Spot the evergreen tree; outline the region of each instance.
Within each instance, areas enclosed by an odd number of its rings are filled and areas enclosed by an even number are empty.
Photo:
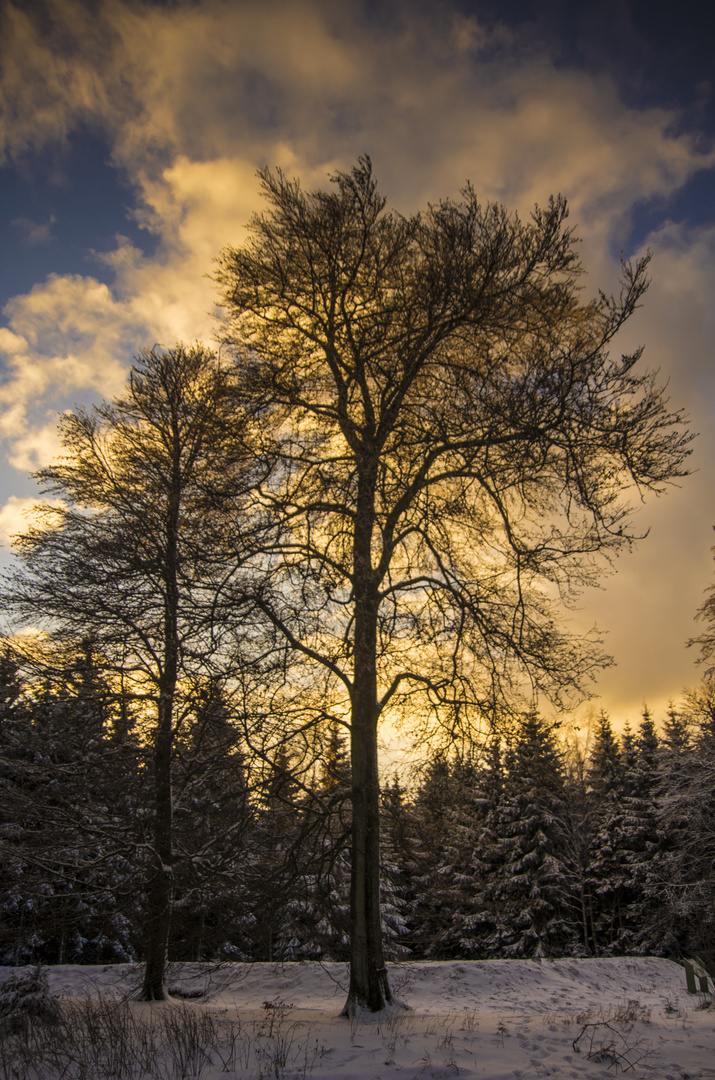
[[[404,794],[396,776],[392,784],[382,792],[380,903],[385,959],[393,961],[407,958],[411,954],[408,943],[409,929],[407,920],[409,903],[407,868],[403,863],[405,815],[404,808]]]
[[[475,776],[471,762],[450,761],[443,755],[437,755],[429,763],[416,798],[412,816],[415,838],[412,854],[412,899],[408,906],[408,923],[411,929],[410,940],[415,956],[442,959],[464,955],[463,922],[477,889],[473,874],[479,869],[475,862],[480,823],[477,816],[479,803]]]
[[[505,756],[506,775],[503,793],[495,810],[490,814],[487,829],[491,845],[483,844],[483,857],[488,869],[480,898],[481,913],[473,922],[473,932],[482,956],[545,957],[571,954],[578,939],[578,916],[577,893],[566,824],[566,794],[563,756],[556,743],[555,730],[535,714],[529,714],[522,723],[514,743]]]
[[[642,954],[657,951],[658,947],[653,931],[653,920],[660,902],[657,868],[661,842],[657,818],[656,793],[658,778],[658,754],[660,745],[651,714],[645,707],[635,740],[635,763],[626,780],[626,794],[623,801],[626,813],[624,820],[623,841],[626,851],[628,918],[631,930],[629,951]]]
[[[135,901],[138,877],[134,856],[141,829],[134,812],[141,803],[141,755],[134,739],[117,739],[110,722],[119,702],[95,670],[92,646],[87,642],[78,654],[69,654],[58,647],[51,650],[52,664],[43,663],[44,679],[22,683],[16,661],[4,669],[12,672],[14,701],[0,728],[0,833],[2,840],[0,907],[2,914],[2,954],[6,962],[98,962],[133,959],[137,945]]]
[[[588,859],[589,922],[594,953],[609,952],[618,936],[622,922],[621,901],[624,879],[623,854],[620,842],[623,821],[622,800],[624,793],[625,770],[624,757],[607,714],[603,710],[598,718],[595,735],[586,773],[589,790],[592,820]]]
[[[661,762],[665,764],[668,760],[675,764],[689,749],[691,740],[690,726],[685,715],[677,710],[675,706],[671,701],[667,709],[661,748]]]
[[[309,872],[305,863],[312,820],[306,809],[303,793],[294,779],[290,754],[283,748],[273,762],[264,762],[264,775],[255,777],[256,787],[253,809],[254,819],[249,850],[244,860],[248,908],[251,913],[251,923],[246,928],[253,960],[263,961],[286,960],[304,958],[301,947],[305,936],[306,882]]]
[[[298,883],[298,894],[291,905],[294,916],[290,957],[335,960],[347,960],[349,953],[350,862],[349,841],[351,826],[351,781],[348,749],[341,725],[332,720],[321,737],[322,743],[314,799],[307,799],[314,818],[313,828],[305,833],[306,846],[302,858],[304,868],[303,877]]]
[[[708,680],[701,687],[687,695],[684,710],[666,726],[666,743],[662,750],[656,794],[659,826],[662,839],[657,869],[660,904],[655,913],[654,928],[661,950],[673,956],[696,955],[715,967],[715,762],[715,697],[712,680]]]
[[[598,909],[593,924],[597,951],[615,955],[653,951],[655,943],[650,933],[650,921],[658,902],[653,867],[660,845],[655,799],[657,778],[659,742],[650,712],[645,708],[637,733],[633,733],[626,724],[621,742],[620,769],[614,757],[611,733],[605,728],[596,745],[597,756],[591,765],[595,794],[600,796],[590,872]]]
[[[602,710],[597,720],[596,729],[586,772],[586,776],[589,786],[596,796],[602,799],[622,791],[624,775],[624,761],[608,715]]]
[[[241,957],[246,944],[242,931],[250,917],[244,880],[244,861],[252,840],[253,817],[239,728],[224,687],[218,679],[210,679],[196,684],[191,696],[192,706],[176,736],[174,775],[174,813],[175,847],[177,857],[175,909],[170,940],[170,956],[174,959],[210,959],[222,956]]]
[[[10,647],[6,646],[0,654],[0,730],[6,720],[13,720],[19,716],[18,703],[22,693],[22,684],[19,672],[19,664],[13,655]]]
[[[594,827],[594,794],[588,779],[588,761],[576,737],[564,749],[566,769],[565,786],[565,807],[564,822],[569,849],[569,861],[573,868],[575,888],[578,894],[579,912],[579,943],[573,947],[579,954],[592,955],[598,953],[593,931],[594,909],[592,886],[590,874],[591,844]]]
[[[687,719],[672,703],[668,706],[662,740],[657,751],[656,781],[652,794],[659,846],[646,866],[646,887],[650,895],[647,932],[648,950],[660,955],[677,957],[688,951],[688,944],[693,928],[693,913],[679,877],[682,850],[689,845],[693,809],[682,796],[689,785],[692,769],[691,734]]]

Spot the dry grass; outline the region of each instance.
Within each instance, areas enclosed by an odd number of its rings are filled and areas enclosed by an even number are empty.
[[[261,1019],[245,1025],[225,1012],[187,1003],[166,1003],[148,1008],[135,1002],[102,997],[96,990],[82,999],[52,999],[47,992],[38,994],[36,983],[19,976],[19,988],[12,984],[13,1000],[0,1019],[0,1075],[9,1080],[203,1080],[217,1075],[238,1073],[252,1080],[302,1080],[309,1075],[321,1050],[311,1026],[290,1021],[289,1006],[281,1002],[267,1002]]]

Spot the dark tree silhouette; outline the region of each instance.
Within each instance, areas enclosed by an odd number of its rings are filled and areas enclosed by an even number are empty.
[[[48,625],[59,638],[77,639],[91,633],[97,660],[107,678],[121,679],[143,711],[142,723],[152,742],[154,822],[146,908],[144,998],[164,998],[164,975],[173,890],[172,760],[176,733],[184,710],[191,709],[191,684],[211,676],[215,658],[222,653],[221,593],[238,540],[225,515],[228,494],[234,507],[240,484],[239,454],[228,430],[236,409],[229,376],[218,365],[216,356],[201,346],[154,349],[137,357],[124,395],[89,412],[79,411],[62,416],[59,424],[66,456],[36,475],[54,502],[42,506],[40,522],[15,541],[20,567],[5,580],[3,602],[17,620]]]
[[[387,710],[407,710],[455,728],[463,721],[474,724],[521,681],[557,700],[584,681],[604,658],[596,644],[567,637],[554,600],[597,578],[598,557],[631,544],[625,490],[659,490],[682,472],[689,440],[653,375],[638,368],[640,354],[611,358],[609,345],[646,290],[646,261],[624,266],[621,294],[584,302],[577,285],[580,268],[561,197],[524,222],[498,205],[481,206],[472,188],[408,218],[386,208],[366,157],[348,172],[335,175],[333,191],[304,192],[297,182],[266,169],[260,173],[269,209],[252,220],[248,243],[222,252],[218,271],[245,409],[254,419],[253,450],[274,466],[257,494],[279,523],[273,546],[262,555],[258,605],[289,646],[323,667],[334,714],[350,721],[352,790],[351,980],[346,1009],[378,1010],[391,1000],[380,931],[378,725]]]
[[[696,614],[696,618],[706,624],[706,629],[699,635],[688,642],[689,645],[698,644],[701,650],[701,661],[709,664],[707,669],[706,676],[711,678],[715,672],[715,665],[712,661],[715,656],[715,583],[706,589],[706,597]],[[715,556],[715,546],[712,550]]]
[[[0,728],[0,955],[3,963],[94,963],[135,959],[135,897],[142,886],[135,856],[142,837],[136,809],[146,805],[139,746],[130,732],[131,722],[120,696],[114,693],[96,670],[91,641],[83,641],[79,650],[64,649],[45,639],[41,666],[21,665],[7,646],[0,676],[0,686],[6,685],[6,673],[10,673],[15,699]],[[125,721],[121,734],[117,729],[120,717]]]

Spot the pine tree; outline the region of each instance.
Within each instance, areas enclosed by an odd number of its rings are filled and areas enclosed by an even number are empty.
[[[0,730],[7,719],[12,720],[17,718],[19,713],[18,705],[22,692],[22,684],[19,672],[19,665],[8,645],[0,654]]]
[[[250,837],[250,846],[244,858],[244,879],[246,884],[248,908],[252,914],[251,922],[246,928],[252,959],[263,961],[288,960],[306,957],[302,948],[310,921],[307,893],[314,836],[314,817],[306,806],[305,794],[294,776],[294,761],[284,747],[272,761],[264,761],[264,775],[254,775],[255,792],[253,802],[254,821]]]
[[[632,928],[631,951],[642,953],[658,951],[658,945],[652,932],[654,916],[659,905],[658,875],[654,870],[657,865],[661,844],[657,818],[656,793],[658,778],[658,754],[660,744],[651,714],[645,707],[635,740],[636,757],[634,767],[627,779],[624,803],[626,813],[624,832],[624,842],[627,852],[626,864],[629,874],[626,885],[629,895],[629,920]]]
[[[688,950],[688,940],[693,928],[693,914],[678,876],[682,850],[688,845],[693,810],[682,797],[688,786],[692,769],[691,734],[687,718],[670,703],[667,710],[663,736],[656,754],[656,779],[652,794],[658,841],[657,849],[648,861],[645,870],[646,889],[651,897],[647,931],[648,950],[660,955],[678,957]]]
[[[613,758],[611,737],[604,733],[603,746],[609,745],[603,757],[592,765],[596,793],[601,796],[590,872],[597,901],[597,913],[594,926],[599,951],[614,955],[652,951],[655,945],[651,930],[651,920],[658,902],[653,866],[660,845],[655,798],[657,778],[659,742],[650,712],[645,707],[638,731],[634,734],[626,724],[621,742],[621,770]]]
[[[689,749],[691,741],[690,727],[685,715],[677,710],[674,704],[670,702],[667,709],[661,748],[661,762],[664,763],[669,760],[675,764]]]
[[[622,925],[621,901],[624,878],[620,840],[623,819],[622,800],[624,793],[625,766],[622,752],[607,714],[603,710],[599,715],[586,773],[592,822],[588,858],[588,880],[590,927],[594,953],[609,952],[619,932],[616,928]]]
[[[405,816],[404,795],[398,779],[394,777],[392,784],[382,791],[380,904],[385,958],[390,961],[403,960],[411,954],[408,943],[409,929],[407,920],[409,903],[408,886],[408,867],[403,864]]]
[[[603,798],[622,790],[624,775],[624,761],[608,715],[602,710],[597,720],[593,744],[590,752],[586,775],[589,786],[597,797]]]
[[[249,917],[244,879],[244,860],[251,841],[253,818],[239,728],[224,687],[217,678],[198,682],[191,695],[192,706],[184,718],[176,737],[174,775],[174,811],[175,847],[177,858],[175,912],[169,946],[171,958],[197,960],[228,956],[239,958],[245,945],[241,932]]]
[[[590,786],[588,778],[588,761],[576,736],[564,748],[566,770],[564,823],[568,842],[570,862],[573,868],[575,889],[577,890],[579,907],[579,943],[574,947],[577,954],[594,955],[598,952],[593,930],[594,908],[592,887],[590,875],[591,843],[595,823],[593,790]],[[580,729],[576,728],[574,734],[578,735]]]
[[[715,697],[712,680],[707,680],[701,687],[687,694],[684,709],[676,716],[670,716],[661,756],[656,794],[661,844],[657,869],[660,904],[656,912],[655,929],[662,951],[674,956],[697,955],[715,968],[715,886],[712,879],[715,856]]]
[[[65,652],[58,646],[51,650],[52,666],[45,661],[43,681],[21,680],[19,665],[13,661],[14,705],[7,711],[0,732],[0,832],[3,838],[1,903],[3,955],[8,962],[100,962],[133,959],[137,943],[135,912],[137,869],[133,857],[140,827],[134,817],[140,785],[140,756],[136,742],[116,739],[111,722],[117,699],[97,673],[91,644],[86,642],[78,655]]]
[[[495,736],[480,759],[457,760],[452,767],[451,790],[444,825],[452,838],[451,844],[443,843],[451,858],[440,865],[438,871],[442,878],[440,889],[448,898],[435,922],[441,922],[441,927],[433,930],[428,955],[437,958],[472,958],[483,955],[484,891],[485,883],[499,858],[493,828],[499,814],[505,781],[500,739]]]
[[[445,959],[463,955],[463,923],[476,888],[474,881],[475,859],[479,826],[475,810],[477,799],[476,785],[472,766],[437,755],[429,763],[415,800],[412,817],[415,838],[412,851],[411,886],[413,897],[407,908],[407,921],[410,928],[410,943],[417,958]]]
[[[291,904],[294,917],[290,958],[346,960],[349,955],[350,864],[349,843],[351,824],[351,780],[348,749],[342,726],[332,720],[323,735],[314,801],[309,799],[309,806],[314,816],[314,827],[305,833],[305,848],[302,859],[304,869],[302,878],[298,883],[298,895]]]
[[[578,938],[578,910],[574,868],[571,862],[566,824],[565,777],[563,757],[556,743],[555,730],[535,714],[529,714],[523,721],[514,744],[505,756],[506,776],[503,794],[487,825],[492,847],[483,849],[488,869],[480,900],[483,914],[473,927],[483,956],[544,957],[571,954]]]

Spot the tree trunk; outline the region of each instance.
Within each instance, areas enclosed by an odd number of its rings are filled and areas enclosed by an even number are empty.
[[[174,700],[178,678],[179,646],[178,623],[179,601],[178,572],[178,529],[181,487],[177,439],[176,443],[171,495],[167,506],[163,659],[163,669],[160,676],[157,725],[154,752],[155,794],[154,866],[148,892],[145,946],[145,969],[141,1000],[166,1000],[165,974],[173,901],[173,838],[172,765]]]
[[[157,866],[153,873],[147,900],[147,910],[144,979],[139,999],[146,1001],[157,1001],[166,1000],[165,974],[169,933],[170,929],[173,875],[170,867],[165,865]]]
[[[371,565],[372,509],[372,490],[368,484],[367,498],[363,499],[359,489],[354,542],[355,598],[354,663],[351,728],[352,807],[352,845],[350,931],[350,987],[343,1015],[351,1016],[358,1008],[377,1013],[392,1001],[383,954],[380,912],[380,794],[378,770],[377,725],[379,716],[376,669],[378,592]]]
[[[593,952],[595,957],[599,956],[599,950],[593,909],[592,898],[589,892],[588,902],[590,923],[591,927],[591,932],[593,943]]]
[[[587,954],[590,952],[589,946],[588,923],[586,895],[581,868],[579,868],[579,883],[580,899],[582,922],[583,938],[584,948]]]
[[[380,854],[379,787],[377,763],[377,733],[375,723],[358,718],[354,711],[351,741],[352,769],[352,852],[350,930],[350,984],[348,998],[342,1014],[351,1016],[357,1008],[377,1013],[392,1001],[383,955],[380,909]]]
[[[166,1000],[167,994],[164,980],[170,928],[173,891],[172,815],[171,766],[173,694],[161,693],[159,709],[160,717],[156,735],[154,756],[155,788],[154,867],[152,867],[147,899],[145,945],[145,964],[144,979],[140,997],[147,1001]]]

